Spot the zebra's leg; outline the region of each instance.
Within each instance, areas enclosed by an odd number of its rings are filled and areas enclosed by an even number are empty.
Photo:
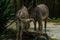
[[[19,34],[20,32],[20,39],[18,40],[23,40],[22,35],[23,37],[23,30],[20,30]]]
[[[30,22],[28,22],[28,30],[30,27]]]
[[[34,30],[36,30],[36,20],[34,23]]]
[[[49,18],[46,18],[44,22],[46,22],[44,24],[45,32],[46,34],[46,32],[47,20]]]
[[[28,21],[26,24],[26,29],[27,31],[30,27],[30,23]]]
[[[24,40],[22,39],[23,31],[23,26],[24,28],[23,22],[20,22],[19,33],[19,40]]]
[[[28,22],[26,22],[26,27],[25,25],[26,30],[28,30],[30,26],[30,23]]]
[[[17,30],[16,39],[17,40],[19,40],[19,30]]]
[[[16,29],[17,33],[16,36],[16,40],[19,40],[19,23],[20,25],[18,18],[16,21]]]
[[[38,30],[42,32],[42,28],[43,28],[42,24],[42,20],[40,20],[42,19],[38,20]]]

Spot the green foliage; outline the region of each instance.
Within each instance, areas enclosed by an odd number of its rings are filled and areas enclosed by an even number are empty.
[[[5,31],[7,27],[6,26],[7,23],[11,20],[15,20],[15,11],[14,0],[0,0],[0,34],[3,34],[3,31]]]
[[[57,18],[55,17],[51,20],[53,21],[51,22],[60,23],[60,18]]]

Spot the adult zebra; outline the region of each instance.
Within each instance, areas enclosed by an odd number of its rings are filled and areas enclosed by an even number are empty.
[[[42,23],[43,19],[45,21],[45,25],[44,23],[45,29],[45,33],[46,31],[46,27],[47,21],[49,14],[49,7],[48,9],[47,5],[43,4],[36,5],[36,1],[34,2],[35,4],[33,4],[33,5],[30,12],[30,17],[34,18],[35,22],[34,23],[34,30],[36,30],[36,23],[38,20],[38,27],[39,25],[38,29],[42,32],[42,27],[43,29]]]

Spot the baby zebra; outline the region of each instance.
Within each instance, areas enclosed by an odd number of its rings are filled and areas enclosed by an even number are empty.
[[[17,11],[16,16],[17,22],[16,23],[17,35],[17,40],[22,40],[22,34],[23,32],[21,31],[26,30],[29,28],[29,22],[32,21],[33,21],[33,19],[29,19],[29,16],[27,8],[23,5],[21,9]]]
[[[24,30],[26,26],[27,29],[28,23],[29,22],[24,21],[29,18],[29,16],[27,8],[23,5],[21,9],[17,11],[16,16],[16,21],[17,19],[16,23],[16,27],[17,33],[16,38],[17,36],[16,40],[22,40],[23,28]]]
[[[34,17],[35,22],[34,23],[34,30],[36,30],[36,23],[38,20],[38,26],[39,26],[38,28],[41,32],[43,27],[42,24],[43,19],[45,22],[45,26],[44,24],[45,28],[45,33],[46,31],[46,25],[49,14],[49,11],[48,7],[44,4],[39,4],[38,6],[37,4],[35,8],[34,6],[31,10],[31,14],[30,15],[33,19]]]

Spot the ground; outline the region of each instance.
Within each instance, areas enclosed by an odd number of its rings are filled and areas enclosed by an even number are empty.
[[[58,40],[60,40],[60,23],[50,22],[48,22],[47,25],[47,34],[52,37],[58,38]],[[16,23],[14,22],[13,24],[8,27],[9,28],[17,29],[16,28]],[[33,22],[30,23],[30,28],[33,29],[34,27]],[[37,26],[38,28],[38,24],[37,22]],[[42,23],[44,24],[44,22]],[[8,24],[9,24],[9,23],[8,22]],[[43,25],[43,26],[44,26],[45,25]]]
[[[47,28],[52,27],[52,28],[58,26],[56,27],[60,27],[60,23],[48,22],[47,23]],[[16,29],[16,23],[14,22],[7,28],[11,28]],[[33,22],[30,23],[30,28],[34,28]],[[37,26],[38,28],[38,24],[37,22]],[[9,24],[10,23],[6,24],[9,25]],[[44,22],[42,23],[44,24]],[[45,25],[43,25],[43,26],[44,26]]]

